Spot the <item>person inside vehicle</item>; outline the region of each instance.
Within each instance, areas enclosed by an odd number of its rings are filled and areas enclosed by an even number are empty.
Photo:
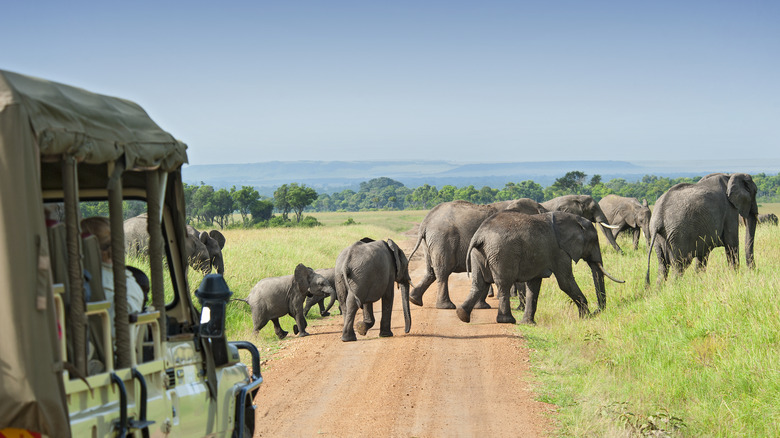
[[[112,303],[109,314],[113,322],[115,314],[113,303],[114,299],[114,284],[111,245],[110,224],[108,218],[97,216],[82,219],[81,224],[82,232],[91,234],[96,236],[98,240],[101,252],[101,264],[102,284],[104,291],[105,299]],[[142,312],[145,301],[145,295],[143,289],[136,280],[134,275],[130,270],[126,269],[127,287],[127,294],[128,312],[129,314]]]

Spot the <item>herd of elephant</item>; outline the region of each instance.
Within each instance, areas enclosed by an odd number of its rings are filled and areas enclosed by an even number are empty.
[[[300,336],[306,336],[306,313],[317,303],[323,316],[338,299],[344,318],[342,341],[356,341],[355,329],[363,336],[374,324],[373,303],[382,300],[380,337],[393,336],[390,327],[395,283],[400,288],[407,334],[411,326],[409,302],[422,307],[424,293],[436,280],[438,288],[435,308],[455,309],[459,319],[468,323],[473,308],[490,308],[485,299],[495,286],[498,303],[497,323],[515,323],[509,303],[512,292],[517,290],[524,323],[533,324],[542,280],[554,275],[558,285],[573,301],[581,318],[591,315],[587,300],[574,279],[571,263],[584,260],[591,270],[600,312],[606,307],[605,277],[622,284],[604,269],[596,223],[611,246],[622,255],[616,239],[621,232],[632,232],[634,250],[638,248],[640,230],[645,236],[649,250],[646,281],[649,285],[650,257],[654,249],[658,257],[659,283],[666,279],[671,267],[680,274],[697,258],[697,269],[705,269],[711,249],[724,246],[729,265],[735,268],[739,265],[739,220],[746,227],[745,250],[747,267],[754,267],[754,235],[759,218],[756,200],[757,188],[749,174],[709,174],[694,184],[684,183],[673,186],[657,200],[652,214],[646,202],[609,194],[598,203],[589,195],[567,195],[541,203],[526,198],[483,205],[460,201],[445,202],[434,207],[421,222],[416,243],[408,258],[392,240],[382,241],[365,238],[344,249],[337,258],[334,268],[314,270],[299,263],[292,275],[262,279],[252,289],[248,297],[255,330],[260,330],[271,320],[280,339],[288,334],[279,325],[279,318],[288,314],[295,319],[294,331]],[[448,288],[450,273],[470,272],[471,288],[468,296],[459,307],[451,301]],[[409,260],[420,248],[424,254],[425,272],[419,284],[412,288],[408,268]],[[211,236],[193,231],[193,239],[202,241]],[[777,216],[769,215],[760,219],[777,225]],[[358,308],[363,309],[363,320],[354,323]],[[331,301],[326,308],[323,302],[328,296]],[[218,244],[224,247],[224,236]]]

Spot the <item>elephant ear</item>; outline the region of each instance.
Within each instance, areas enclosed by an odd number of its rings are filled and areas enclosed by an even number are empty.
[[[757,205],[755,199],[757,191],[757,186],[749,175],[742,173],[735,173],[729,178],[726,193],[730,203],[738,210],[741,216],[746,217],[753,215],[757,215]]]
[[[297,289],[300,294],[306,296],[309,292],[309,270],[311,269],[300,263],[296,267],[293,276],[293,287]]]
[[[226,239],[222,233],[215,229],[209,232],[210,237],[218,242],[220,249],[223,249],[225,245],[226,241]]]
[[[637,208],[632,205],[631,210],[630,212],[626,212],[625,217],[625,221],[629,226],[633,228],[637,228],[638,224],[637,225],[638,208]]]
[[[210,238],[211,238],[207,232],[204,231],[199,233],[198,238],[203,244],[207,244]]]
[[[551,219],[552,225],[559,247],[575,262],[579,261],[582,257],[585,247],[585,229],[583,225],[576,215],[568,215],[553,214]],[[587,222],[592,226],[588,220],[582,217],[582,220]]]
[[[400,248],[396,245],[394,241],[390,239],[387,239],[386,243],[394,257],[395,266],[396,270],[396,281],[400,281],[403,277],[402,273],[403,271],[403,267],[401,262],[400,253]]]

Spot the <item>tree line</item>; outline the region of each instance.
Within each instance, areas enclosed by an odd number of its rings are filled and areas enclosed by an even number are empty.
[[[451,185],[445,185],[440,188],[426,184],[412,189],[405,186],[401,182],[385,177],[377,178],[361,183],[358,191],[348,189],[333,194],[317,193],[313,188],[297,183],[284,184],[275,191],[273,198],[262,197],[255,189],[249,186],[216,189],[202,182],[198,185],[184,184],[185,198],[188,220],[201,223],[216,224],[222,228],[235,224],[234,213],[238,213],[241,219],[240,226],[268,226],[317,225],[314,217],[304,217],[304,212],[317,212],[428,209],[440,203],[456,200],[463,200],[479,204],[522,198],[528,198],[541,202],[569,194],[583,194],[593,196],[597,201],[610,194],[647,200],[651,204],[672,186],[679,183],[695,183],[702,177],[686,177],[674,178],[646,175],[640,181],[631,182],[619,177],[604,183],[600,175],[594,175],[590,177],[581,171],[572,171],[559,178],[551,185],[545,188],[531,180],[519,182],[509,182],[499,189],[486,186],[478,189],[471,185],[459,188]],[[758,188],[757,198],[759,202],[780,202],[780,173],[773,176],[760,173],[752,176]]]

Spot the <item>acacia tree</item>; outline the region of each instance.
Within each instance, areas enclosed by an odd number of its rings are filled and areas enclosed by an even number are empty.
[[[291,183],[287,192],[287,203],[295,213],[296,218],[296,222],[300,223],[303,211],[306,207],[312,204],[316,200],[318,195],[314,189],[303,185],[300,186],[296,183]]]

